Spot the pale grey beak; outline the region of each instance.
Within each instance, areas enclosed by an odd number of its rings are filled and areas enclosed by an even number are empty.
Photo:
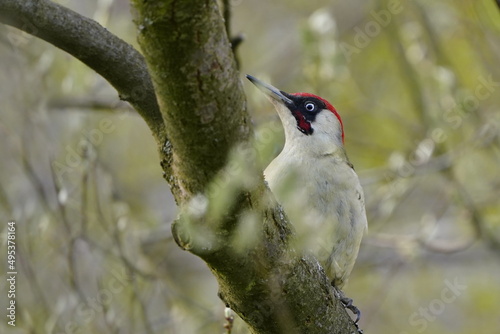
[[[284,103],[287,105],[290,105],[294,103],[288,96],[285,95],[289,95],[288,94],[284,92],[269,84],[265,83],[254,77],[250,75],[246,75],[247,79],[248,79],[258,88],[268,96],[273,99]]]

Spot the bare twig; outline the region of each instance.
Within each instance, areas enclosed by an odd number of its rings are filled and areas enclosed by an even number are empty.
[[[223,0],[223,15],[226,31],[227,36],[230,41],[237,66],[238,70],[240,67],[240,63],[239,58],[237,55],[237,49],[239,45],[243,42],[244,38],[243,34],[238,34],[235,36],[232,35],[232,21],[231,0]]]

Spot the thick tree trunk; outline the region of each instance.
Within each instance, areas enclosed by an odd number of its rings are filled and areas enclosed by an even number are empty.
[[[140,43],[152,80],[152,84],[142,56],[126,44],[94,22],[47,0],[0,0],[0,21],[17,27],[42,38],[77,57],[106,78],[135,108],[149,125],[158,143],[166,178],[183,213],[172,229],[179,246],[204,259],[219,282],[220,296],[246,322],[253,333],[354,333],[356,328],[336,296],[319,264],[315,259],[295,251],[290,245],[293,235],[282,209],[271,200],[272,196],[263,181],[262,173],[247,154],[254,152],[250,145],[251,129],[243,90],[217,1],[183,0],[133,0]],[[252,220],[254,224],[250,234],[246,227]],[[141,94],[135,98],[133,93],[139,86]],[[254,241],[245,243],[252,235]]]
[[[245,109],[245,98],[241,83],[237,73],[230,43],[225,33],[223,24],[216,1],[132,1],[137,9],[136,22],[138,29],[138,38],[149,67],[169,137],[173,160],[167,162],[168,168],[176,171],[169,182],[180,205],[195,194],[203,191],[208,183],[226,163],[229,150],[235,143],[248,140],[250,134],[249,119]]]

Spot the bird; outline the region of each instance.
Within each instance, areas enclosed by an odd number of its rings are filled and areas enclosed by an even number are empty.
[[[360,317],[360,310],[352,304],[352,299],[346,297],[341,290],[345,284],[354,266],[359,250],[362,238],[368,228],[364,200],[364,194],[357,175],[348,158],[344,145],[344,129],[342,120],[338,112],[327,100],[310,93],[287,93],[248,74],[248,79],[267,96],[274,106],[284,128],[285,142],[283,149],[278,155],[264,170],[264,177],[271,191],[291,221],[299,240],[298,245],[314,255],[323,268],[332,285],[339,293],[344,306],[356,314],[356,324]]]

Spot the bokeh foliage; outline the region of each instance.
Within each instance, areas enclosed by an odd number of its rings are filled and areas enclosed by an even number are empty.
[[[493,0],[467,1],[273,1],[232,0],[233,32],[243,32],[247,38],[238,50],[243,73],[251,73],[287,91],[309,91],[325,97],[339,110],[345,124],[347,152],[364,184],[370,228],[346,291],[363,311],[361,326],[371,333],[450,333],[493,332],[499,325],[500,229],[500,93],[500,12]],[[1,25],[0,36],[1,170],[0,211],[4,221],[15,219],[18,229],[18,327],[11,329],[2,320],[0,330],[10,333],[43,332],[204,333],[222,331],[223,306],[217,297],[216,282],[201,260],[178,249],[170,236],[169,226],[177,211],[162,177],[155,146],[144,122],[130,108],[120,103],[114,91],[98,76],[70,56],[26,34]],[[95,19],[122,38],[134,44],[135,34],[127,2],[95,0],[85,2],[67,1],[63,4]],[[262,158],[264,165],[279,151],[283,140],[273,108],[257,91],[247,90],[258,136],[266,143]],[[237,321],[235,333],[246,333],[243,323]]]

